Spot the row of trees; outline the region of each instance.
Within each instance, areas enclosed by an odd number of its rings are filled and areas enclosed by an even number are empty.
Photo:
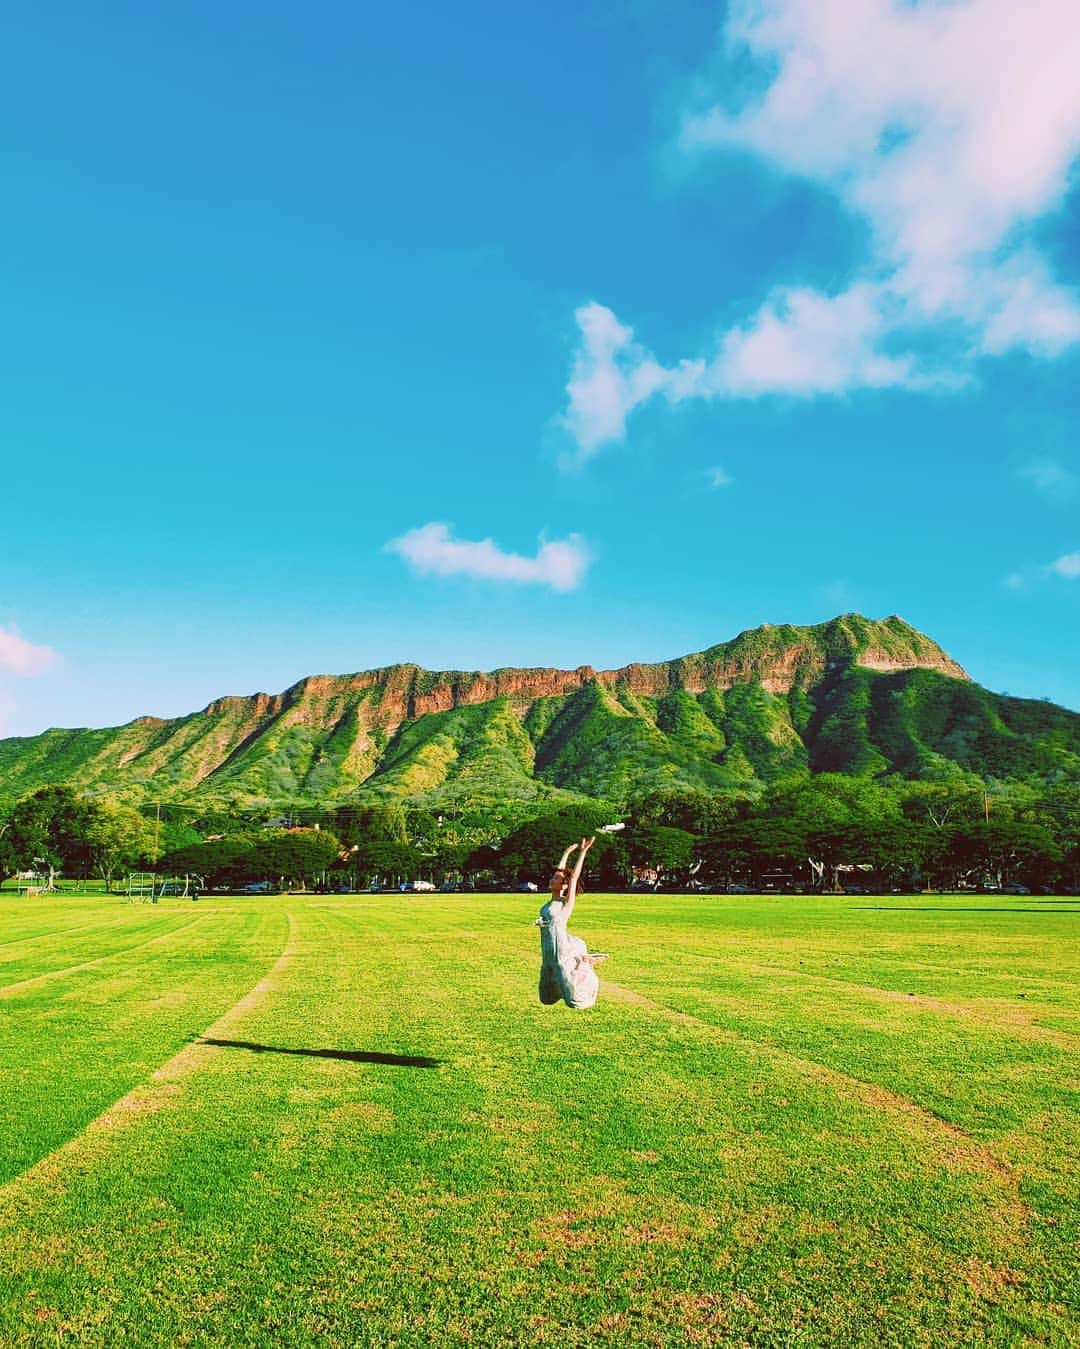
[[[387,802],[336,807],[300,828],[279,817],[260,823],[220,816],[194,820],[176,807],[137,809],[108,800],[85,798],[65,787],[42,788],[0,814],[0,877],[31,869],[48,877],[100,875],[108,885],[130,868],[147,867],[169,875],[195,874],[207,885],[241,886],[257,881],[299,886],[319,881],[351,888],[416,879],[507,885],[545,881],[552,861],[567,843],[617,820],[626,826],[619,832],[599,834],[586,879],[595,887],[625,887],[638,879],[672,885],[766,884],[816,889],[1027,885],[1031,888],[1080,889],[1080,788],[1065,786],[1037,794],[1023,787],[989,793],[968,783],[875,782],[824,773],[779,782],[757,799],[677,789],[648,792],[620,811],[610,804],[587,801],[537,808],[531,819],[509,811],[477,817],[467,829],[455,817]]]
[[[241,885],[257,879],[301,887],[321,876],[342,858],[342,844],[331,834],[320,829],[267,829],[219,835],[208,841],[190,824],[161,818],[158,808],[151,814],[109,799],[83,797],[66,787],[46,787],[18,801],[0,820],[0,881],[18,873],[38,875],[45,888],[52,888],[58,875],[74,878],[100,877],[109,889],[132,869],[147,869],[169,874],[190,874],[214,884]]]
[[[334,827],[340,852],[327,868],[328,882],[355,888],[410,879],[459,882],[467,878],[500,886],[545,881],[553,859],[570,840],[599,831],[586,880],[595,887],[624,887],[642,880],[675,886],[744,884],[828,890],[856,886],[866,889],[1024,884],[1032,887],[1080,887],[1080,800],[1065,794],[1055,799],[997,795],[993,800],[968,788],[914,785],[884,787],[841,776],[821,775],[781,784],[756,801],[683,790],[655,791],[634,801],[621,815],[622,831],[601,832],[618,814],[608,804],[583,802],[548,810],[478,844],[462,837],[435,813],[404,810],[399,804],[342,808],[326,817]],[[241,833],[162,859],[172,870],[197,870],[216,883],[256,879],[287,868],[273,860],[273,843]],[[307,831],[294,831],[290,847],[299,848]]]
[[[674,886],[744,884],[824,890],[979,886],[1080,889],[1080,789],[1065,788],[1038,796],[1026,790],[992,795],[964,784],[876,783],[840,775],[822,774],[779,783],[755,801],[685,790],[654,791],[631,803],[622,832],[600,835],[591,855],[589,881],[602,887],[623,885],[635,878]],[[602,807],[582,806],[555,812],[518,826],[497,844],[474,851],[468,863],[506,881],[542,878],[565,843],[604,824]]]
[[[254,883],[262,883],[289,888],[301,888],[322,882],[335,867],[340,871],[343,858],[343,846],[335,836],[319,828],[270,829],[256,833],[244,833],[187,846],[164,855],[155,868],[165,874],[196,876],[204,885],[235,888]]]

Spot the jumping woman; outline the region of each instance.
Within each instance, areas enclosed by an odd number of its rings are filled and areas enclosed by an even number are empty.
[[[539,1000],[546,1005],[556,1004],[561,997],[567,1006],[575,1009],[592,1007],[597,1000],[599,980],[594,967],[607,957],[601,954],[589,954],[585,941],[568,933],[567,924],[575,905],[586,855],[596,839],[589,838],[566,849],[551,879],[551,897],[543,906],[536,922],[540,929],[542,962],[539,987]],[[580,850],[572,872],[567,871],[570,856],[578,846]]]

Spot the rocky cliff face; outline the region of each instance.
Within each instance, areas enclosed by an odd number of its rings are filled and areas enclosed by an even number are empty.
[[[0,740],[0,800],[53,781],[127,796],[231,802],[335,801],[374,790],[433,801],[449,793],[528,797],[569,791],[621,797],[652,783],[739,789],[794,770],[935,773],[947,763],[986,773],[1080,770],[1080,718],[1061,710],[1044,746],[1040,718],[1028,705],[980,691],[938,645],[895,616],[879,622],[848,614],[816,627],[766,626],[742,633],[733,640],[672,661],[598,671],[590,667],[431,672],[409,664],[341,676],[308,676],[281,694],[221,698],[192,716],[167,721],[146,717],[112,730],[52,730],[33,738]]]
[[[315,676],[302,681],[273,701],[262,693],[251,699],[253,715],[263,715],[268,703],[375,691],[379,724],[390,731],[406,721],[506,697],[519,702],[570,695],[593,683],[612,691],[625,690],[638,697],[659,698],[680,690],[699,695],[707,689],[726,690],[735,685],[757,681],[771,694],[784,694],[817,681],[829,670],[852,665],[878,671],[927,669],[965,680],[966,672],[933,642],[896,616],[876,624],[853,614],[813,628],[762,626],[705,652],[655,664],[632,663],[616,669],[598,671],[588,664],[569,671],[552,668],[507,668],[489,672],[430,672],[414,665],[400,665],[348,676]],[[223,704],[214,704],[207,711],[211,713]]]

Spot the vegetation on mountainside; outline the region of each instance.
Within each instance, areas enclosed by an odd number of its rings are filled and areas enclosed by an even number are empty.
[[[620,672],[501,671],[499,686],[512,690],[480,702],[496,678],[399,666],[365,676],[308,678],[278,697],[226,698],[191,716],[167,722],[144,718],[114,730],[48,731],[37,737],[0,740],[0,800],[12,801],[45,784],[59,783],[135,803],[166,800],[235,811],[300,803],[326,805],[380,796],[445,807],[471,801],[537,803],[592,796],[622,802],[648,788],[677,787],[760,795],[773,782],[809,771],[934,780],[1022,781],[1036,786],[1080,779],[1080,715],[1049,704],[992,694],[966,679],[936,644],[896,617],[879,622],[850,615],[813,628],[765,627],[667,665],[630,667]]]

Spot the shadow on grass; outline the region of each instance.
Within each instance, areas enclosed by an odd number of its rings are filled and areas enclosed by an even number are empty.
[[[253,1042],[212,1038],[201,1038],[197,1043],[212,1046],[241,1049],[256,1053],[271,1053],[314,1057],[360,1063],[380,1064],[391,1066],[429,1069],[439,1066],[440,1060],[426,1056],[412,1056],[372,1051],[346,1050],[327,1048],[298,1048],[269,1045]]]

